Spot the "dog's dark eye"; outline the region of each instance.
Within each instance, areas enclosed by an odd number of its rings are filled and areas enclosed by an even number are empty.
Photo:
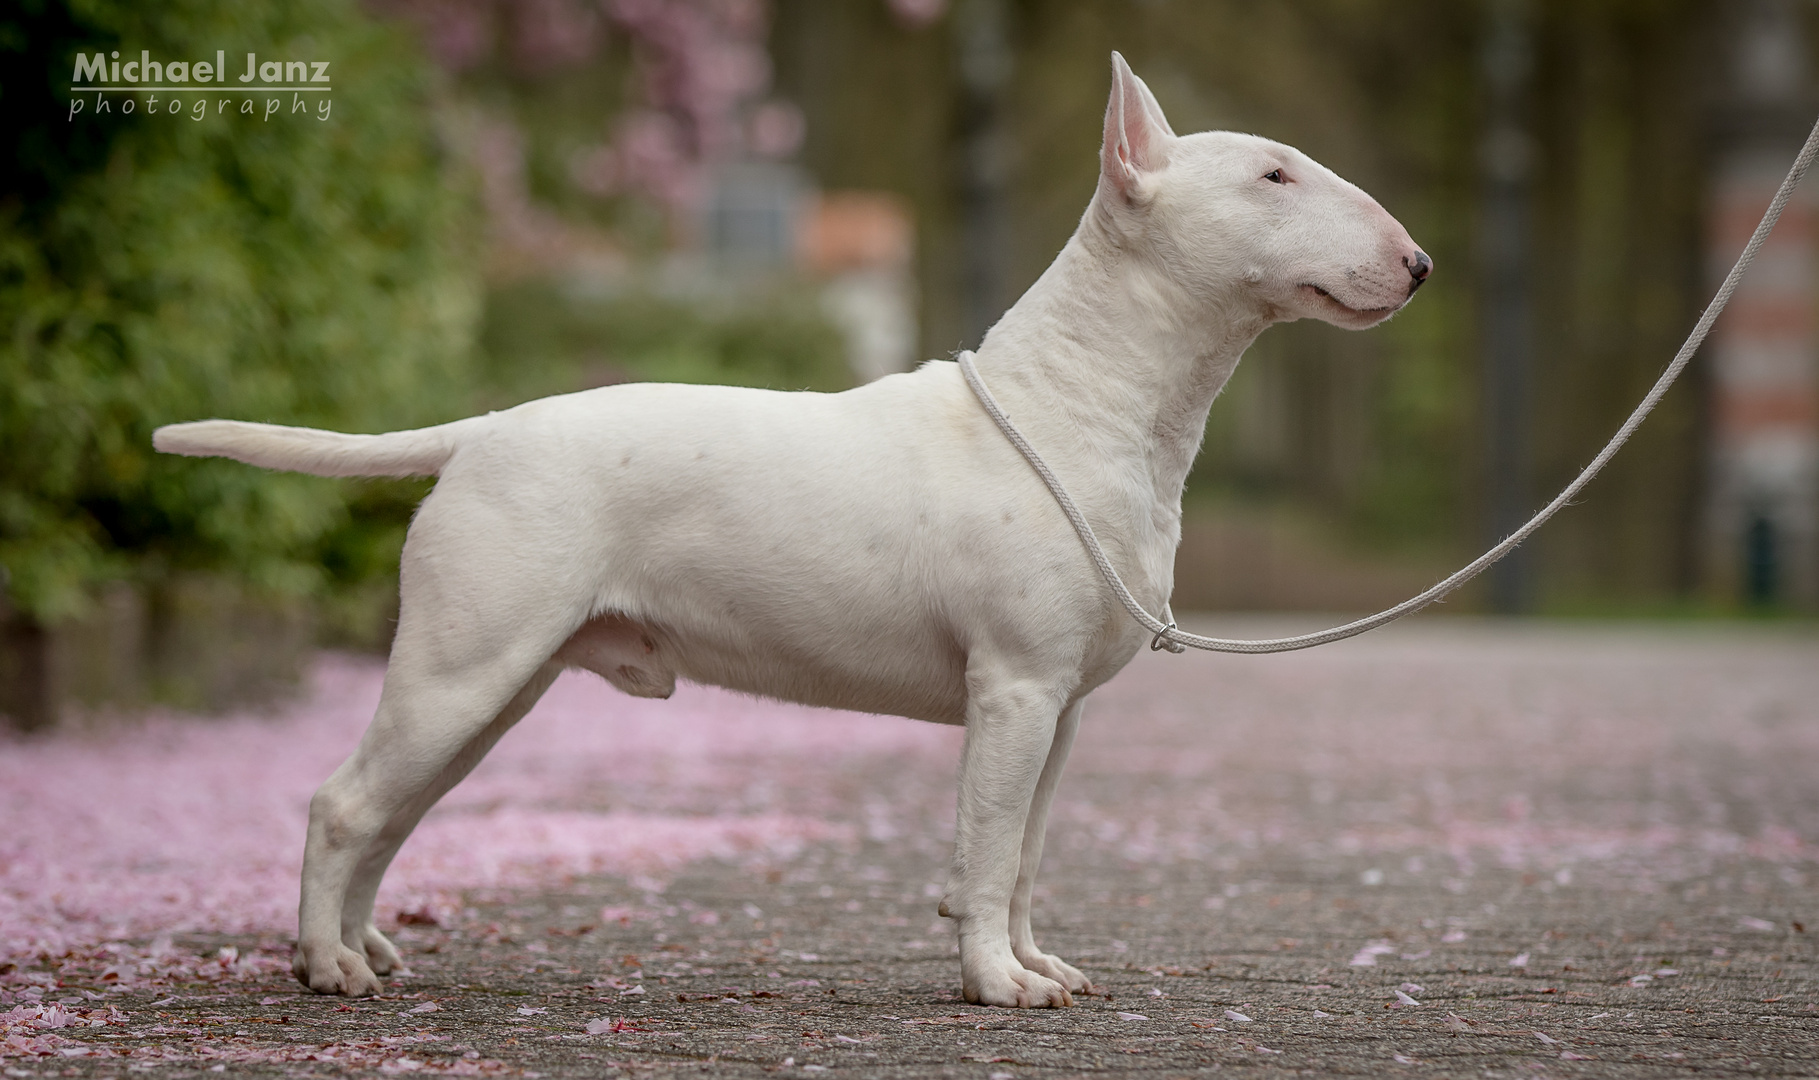
[[[1278,184],[1283,184],[1285,181],[1280,170],[1273,170],[1265,175],[1262,179]]]

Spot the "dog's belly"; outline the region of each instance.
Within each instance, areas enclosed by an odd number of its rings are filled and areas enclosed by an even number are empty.
[[[637,697],[669,698],[679,677],[753,694],[817,706],[895,715],[946,723],[963,723],[965,702],[964,659],[956,650],[939,647],[868,655],[858,660],[841,655],[801,656],[794,650],[747,645],[728,647],[724,633],[681,631],[611,613],[593,618],[573,634],[554,656],[563,665],[594,671],[622,691]]]
[[[780,642],[783,647],[731,647],[717,635],[676,635],[674,647],[678,673],[690,680],[771,698],[822,707],[907,717],[940,723],[963,724],[966,704],[965,656],[951,647],[945,649],[931,643],[922,648],[828,649],[810,656],[794,643]]]

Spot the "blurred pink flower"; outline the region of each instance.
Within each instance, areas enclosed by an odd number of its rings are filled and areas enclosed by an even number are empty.
[[[605,142],[570,155],[569,176],[581,191],[598,196],[630,195],[648,198],[666,209],[681,236],[706,199],[711,175],[720,165],[751,155],[776,159],[794,153],[802,143],[802,116],[792,105],[764,100],[773,76],[766,44],[770,5],[761,0],[419,0],[367,0],[371,9],[415,25],[436,62],[458,73],[497,57],[508,58],[519,71],[540,74],[594,60],[614,35],[629,43],[633,68],[630,100],[622,115],[601,117]],[[495,227],[513,236],[523,234],[526,214],[514,211],[515,217]]]
[[[802,147],[806,133],[806,121],[800,109],[791,103],[778,101],[764,103],[751,111],[747,140],[752,153],[759,157],[777,159],[792,156]]]
[[[888,6],[893,14],[903,23],[913,26],[925,25],[938,19],[947,11],[947,0],[887,0]]]

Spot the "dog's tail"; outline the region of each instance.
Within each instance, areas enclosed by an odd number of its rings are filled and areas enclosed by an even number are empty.
[[[164,426],[153,432],[153,447],[162,452],[197,457],[220,456],[263,467],[335,477],[415,476],[438,474],[455,452],[461,429],[482,418],[472,418],[434,427],[372,435],[347,434],[316,429],[227,420],[208,420]]]

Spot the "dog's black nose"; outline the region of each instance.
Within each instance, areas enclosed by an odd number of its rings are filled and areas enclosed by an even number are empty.
[[[1411,259],[1406,257],[1404,262],[1413,280],[1411,289],[1424,283],[1432,269],[1432,263],[1429,257],[1423,251],[1417,250]]]

